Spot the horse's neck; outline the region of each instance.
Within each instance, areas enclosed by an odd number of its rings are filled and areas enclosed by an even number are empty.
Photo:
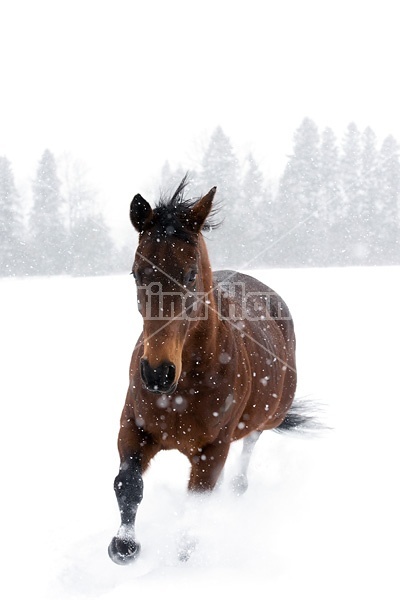
[[[216,306],[215,297],[213,291],[213,278],[212,269],[208,254],[207,248],[203,237],[200,235],[199,245],[201,260],[201,278],[203,282],[203,288],[205,301],[209,309],[208,314],[209,318],[211,312],[211,318],[216,317]]]
[[[218,341],[220,337],[219,330],[221,326],[221,322],[218,315],[218,309],[215,297],[212,270],[208,255],[207,249],[202,236],[200,240],[201,262],[201,276],[203,283],[203,288],[204,296],[202,301],[204,302],[204,310],[203,317],[198,321],[193,323],[187,343],[190,350],[189,355],[202,354],[206,357],[210,357],[217,351]]]

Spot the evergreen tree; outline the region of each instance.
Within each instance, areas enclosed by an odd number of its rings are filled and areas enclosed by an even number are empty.
[[[203,191],[207,191],[212,185],[217,185],[218,191],[218,198],[221,208],[222,225],[218,237],[224,239],[223,246],[219,240],[218,248],[211,243],[208,247],[215,263],[221,266],[236,266],[246,260],[244,255],[245,249],[244,237],[246,230],[245,208],[240,186],[239,163],[229,139],[225,134],[221,127],[217,127],[212,135],[202,161],[202,171],[200,175],[200,184]]]
[[[362,234],[360,227],[359,208],[361,204],[362,191],[361,186],[362,159],[361,138],[360,133],[355,123],[350,123],[346,132],[343,143],[343,149],[340,163],[341,181],[341,188],[343,199],[341,214],[341,220],[343,225],[341,229],[341,237],[340,242],[343,249],[343,263],[348,264],[365,260],[365,246],[359,242]]]
[[[400,264],[400,160],[399,156],[400,148],[393,136],[388,136],[383,142],[379,155],[378,191],[376,212],[375,219],[375,231],[378,260],[381,264]]]
[[[53,155],[49,150],[45,150],[40,160],[33,186],[33,206],[30,218],[30,227],[32,262],[32,274],[52,275],[66,272],[66,237],[65,218],[63,214],[64,203],[60,191],[61,183],[57,175],[56,161]]]
[[[19,198],[16,188],[10,161],[5,157],[0,157],[0,275],[8,275],[23,274],[24,268],[23,221]]]
[[[242,192],[244,200],[243,204],[247,207],[246,230],[247,246],[246,251],[247,261],[250,261],[249,266],[256,267],[261,264],[268,264],[269,258],[269,250],[273,243],[274,237],[272,218],[272,197],[266,190],[262,173],[252,153],[249,153],[245,160],[245,172],[242,185]]]
[[[270,266],[276,267],[279,263],[280,249],[280,237],[281,233],[278,226],[279,220],[277,216],[278,210],[277,194],[275,189],[276,183],[272,181],[267,181],[264,188],[264,193],[263,208],[260,217],[264,224],[259,243],[262,247],[262,254],[261,265]]]
[[[70,253],[69,272],[75,276],[93,276],[109,274],[117,269],[117,253],[112,240],[109,229],[100,213],[90,215],[85,215],[76,222],[70,233]]]
[[[330,265],[340,263],[340,257],[342,249],[339,238],[342,225],[341,220],[341,213],[342,197],[340,192],[339,171],[339,156],[336,138],[333,132],[330,128],[326,128],[322,133],[321,137],[320,158],[320,182],[319,217],[320,229],[319,233],[320,245],[320,265]]]
[[[376,208],[378,189],[378,153],[376,147],[376,137],[372,129],[368,127],[364,132],[362,136],[361,177],[359,203],[357,212],[358,216],[358,238],[359,247],[363,249],[362,256],[364,264],[376,263],[376,248],[374,232],[374,228],[376,224]]]
[[[111,237],[110,232],[96,206],[96,193],[87,182],[87,172],[81,162],[67,159],[64,178],[65,197],[69,224],[67,241],[68,255],[66,262],[67,271],[75,276],[88,275],[101,275],[113,271],[116,267],[116,252]]]
[[[277,204],[277,210],[280,244],[279,242],[280,258],[279,262],[284,265],[311,265],[318,261],[319,250],[317,237],[318,225],[318,209],[320,178],[319,136],[317,127],[311,119],[306,118],[295,133],[293,155],[290,157],[279,185]]]

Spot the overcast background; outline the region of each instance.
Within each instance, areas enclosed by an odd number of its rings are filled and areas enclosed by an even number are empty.
[[[337,0],[333,2],[304,1],[219,0],[187,1],[77,0],[1,0],[0,19],[1,94],[0,99],[0,153],[11,161],[18,186],[29,188],[44,148],[48,148],[58,157],[66,153],[85,162],[107,218],[114,230],[126,224],[126,208],[134,192],[151,194],[165,159],[187,168],[196,167],[213,130],[220,124],[239,154],[252,150],[267,179],[280,176],[291,150],[293,133],[307,115],[321,128],[332,127],[340,140],[349,122],[355,121],[360,129],[370,125],[381,141],[389,133],[400,139],[398,58],[400,54],[400,37],[395,1]]]

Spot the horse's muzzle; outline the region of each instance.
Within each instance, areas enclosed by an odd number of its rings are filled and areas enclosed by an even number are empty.
[[[151,366],[146,358],[142,358],[140,362],[140,371],[142,380],[147,390],[154,393],[164,393],[168,394],[174,392],[176,388],[175,378],[176,372],[176,368],[174,364],[169,362],[163,362],[158,367],[154,368]]]

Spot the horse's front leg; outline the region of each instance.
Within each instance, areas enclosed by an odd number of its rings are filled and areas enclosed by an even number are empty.
[[[142,475],[151,459],[158,451],[158,447],[148,442],[135,444],[127,436],[127,428],[123,427],[120,432],[119,445],[120,459],[121,459],[119,471],[114,481],[114,488],[120,512],[121,522],[117,535],[113,538],[108,548],[109,557],[117,564],[124,565],[132,561],[139,555],[140,545],[135,538],[135,523],[137,511],[143,496],[143,480]]]
[[[135,559],[140,550],[140,545],[135,540],[135,521],[138,507],[142,499],[143,495],[142,462],[140,454],[135,454],[121,462],[119,472],[114,481],[114,488],[119,508],[121,519],[121,524],[116,536],[112,540],[109,546],[108,551],[110,557],[116,564],[125,564]]]

